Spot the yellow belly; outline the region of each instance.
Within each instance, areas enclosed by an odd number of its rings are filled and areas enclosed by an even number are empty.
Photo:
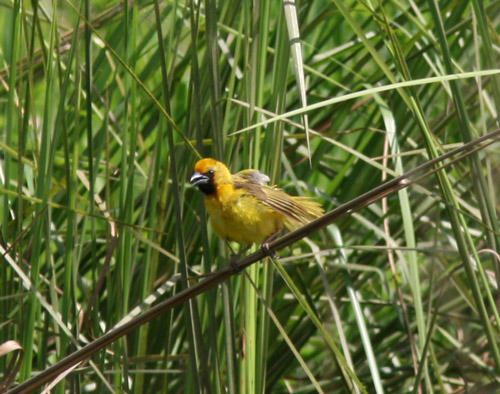
[[[205,199],[207,211],[210,217],[210,223],[214,231],[223,239],[249,245],[253,243],[263,243],[270,236],[274,234],[282,228],[283,218],[280,214],[267,207],[251,196],[241,193],[234,193],[225,198],[209,197]]]

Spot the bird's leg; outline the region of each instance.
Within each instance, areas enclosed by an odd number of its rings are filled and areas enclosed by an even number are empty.
[[[230,265],[233,270],[233,272],[238,274],[242,272],[242,267],[238,266],[237,262],[239,259],[239,255],[233,255],[230,259]]]
[[[233,269],[235,273],[242,273],[243,268],[237,265],[237,263],[241,256],[245,253],[250,249],[251,245],[245,247],[237,253],[235,254],[228,241],[227,243],[228,245],[232,253],[233,253],[230,259],[230,265]],[[277,237],[277,235],[281,232],[282,228],[279,228],[278,230],[266,238],[262,244],[261,248],[266,257],[276,257],[276,252],[270,249],[270,242]]]
[[[236,264],[240,258],[250,247],[250,245],[245,247],[237,253],[235,253],[231,247],[228,242],[228,245],[232,253],[232,255],[230,259],[230,265],[233,269],[235,273],[241,273],[242,269],[241,267],[240,267]]]
[[[273,258],[277,256],[276,251],[270,249],[270,244],[273,239],[275,239],[282,229],[280,227],[280,229],[266,238],[263,243],[262,242],[261,248],[265,256]]]

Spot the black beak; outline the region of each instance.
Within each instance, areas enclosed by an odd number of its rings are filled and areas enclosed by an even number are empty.
[[[194,186],[198,186],[204,184],[206,184],[210,182],[210,178],[207,176],[198,172],[194,172],[191,176],[190,179],[190,183]]]
[[[194,172],[190,178],[190,182],[193,186],[197,186],[201,192],[202,192],[206,195],[210,195],[214,193],[216,189],[213,180],[213,173],[210,175],[206,175],[199,172]]]

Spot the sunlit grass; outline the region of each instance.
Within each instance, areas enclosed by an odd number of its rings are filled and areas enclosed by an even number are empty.
[[[260,2],[210,2],[57,3],[4,3],[0,9],[5,34],[0,46],[0,170],[1,244],[4,251],[0,271],[0,343],[16,340],[24,350],[24,361],[15,381],[20,384],[109,330],[135,308],[134,314],[185,289],[195,277],[228,265],[230,251],[207,227],[201,194],[186,183],[198,156],[213,156],[234,169],[258,168],[289,193],[314,197],[328,210],[452,148],[499,128],[500,80],[497,51],[500,2],[429,1],[416,3],[319,1],[298,3]],[[383,391],[451,392],[500,384],[498,293],[500,234],[498,219],[499,143],[495,144],[282,250],[277,261],[264,260],[191,301],[160,316],[93,356],[91,364],[80,365],[57,385],[57,392],[308,392]],[[0,358],[0,371],[5,371],[9,356]]]

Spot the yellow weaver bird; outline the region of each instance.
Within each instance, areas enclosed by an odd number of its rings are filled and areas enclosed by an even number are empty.
[[[269,177],[255,169],[247,169],[232,175],[225,164],[210,158],[204,158],[196,163],[190,181],[193,185],[198,187],[205,196],[205,203],[211,225],[216,234],[225,240],[248,245],[255,243],[260,244],[267,243],[285,227],[291,231],[322,215],[323,210],[320,204],[305,197],[291,196],[276,187],[268,185]]]

